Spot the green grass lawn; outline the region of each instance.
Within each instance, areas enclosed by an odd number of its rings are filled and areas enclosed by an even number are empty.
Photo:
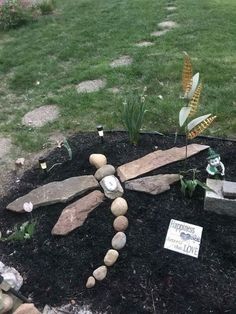
[[[41,17],[36,21],[17,29],[0,33],[0,135],[11,135],[14,142],[23,149],[31,151],[40,149],[50,134],[58,131],[65,134],[72,132],[94,130],[97,124],[103,124],[106,129],[122,128],[118,114],[126,94],[133,90],[139,93],[146,85],[148,90],[147,106],[148,112],[145,119],[144,129],[162,132],[174,132],[178,124],[178,112],[183,104],[179,97],[181,93],[181,78],[183,51],[187,51],[192,59],[195,73],[199,71],[204,85],[201,101],[201,113],[217,114],[217,120],[207,133],[212,135],[235,137],[236,129],[236,0],[176,0],[171,3],[177,7],[177,11],[168,13],[166,7],[168,0],[57,0],[55,15]],[[60,108],[61,115],[59,120],[38,130],[22,127],[21,118],[26,112],[44,104],[57,104]],[[107,87],[99,92],[88,94],[78,94],[74,86],[84,80],[96,79],[104,77],[107,81]],[[151,32],[158,30],[157,24],[167,19],[167,14],[172,14],[168,18],[178,23],[179,27],[158,38],[149,36]],[[131,66],[113,69],[109,65],[110,61],[122,55],[129,55],[134,59]],[[143,48],[134,47],[134,44],[142,40],[150,40],[154,42],[154,46]],[[106,89],[118,86],[123,92],[114,95]],[[157,95],[163,95],[162,101]]]

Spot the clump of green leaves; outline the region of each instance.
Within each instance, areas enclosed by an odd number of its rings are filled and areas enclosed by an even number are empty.
[[[194,192],[197,187],[198,186],[199,186],[205,190],[215,192],[207,186],[207,185],[196,178],[196,173],[199,172],[197,169],[188,169],[190,170],[181,173],[181,180],[180,178],[181,186],[181,191],[185,197],[186,196],[192,197]],[[188,179],[182,175],[185,175],[189,173],[192,173],[192,178],[190,179]]]
[[[36,225],[36,221],[32,221],[27,221],[20,225],[15,225],[14,228],[13,233],[8,236],[9,237],[4,237],[0,238],[1,241],[24,241],[28,239],[31,239],[35,231]]]
[[[42,15],[46,15],[50,14],[54,11],[55,5],[55,1],[53,0],[42,0],[44,1],[40,1],[39,5],[38,3],[38,7],[40,10]]]
[[[7,29],[14,28],[22,25],[25,24],[30,21],[33,20],[35,8],[29,6],[24,3],[24,1],[16,0],[7,0],[7,1],[1,4],[0,7],[0,29],[6,30]]]
[[[121,114],[122,122],[125,128],[128,132],[129,139],[131,143],[131,144],[136,145],[138,144],[140,137],[140,131],[143,123],[144,117],[145,114],[147,110],[145,108],[145,102],[147,95],[145,94],[146,90],[146,86],[141,95],[129,95],[123,103],[122,113]]]

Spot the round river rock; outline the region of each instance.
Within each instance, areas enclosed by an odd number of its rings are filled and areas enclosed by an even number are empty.
[[[108,250],[104,258],[104,264],[107,266],[111,266],[115,263],[118,258],[119,254],[116,250],[112,249],[111,249],[109,250]]]
[[[125,199],[121,197],[117,197],[112,203],[111,206],[111,210],[114,215],[117,216],[125,215],[128,209],[128,205],[126,200]]]
[[[106,277],[107,273],[107,267],[105,266],[102,266],[98,267],[98,268],[94,270],[93,275],[94,276],[96,280],[101,281]]]
[[[112,247],[116,250],[121,250],[126,244],[126,237],[125,233],[121,232],[117,232],[113,238],[112,239],[112,243],[111,241]]]
[[[113,225],[114,229],[117,231],[125,231],[127,229],[128,225],[128,219],[124,216],[119,216],[114,220]]]
[[[92,276],[90,276],[87,281],[86,286],[86,288],[90,288],[94,287],[96,282],[94,277]]]

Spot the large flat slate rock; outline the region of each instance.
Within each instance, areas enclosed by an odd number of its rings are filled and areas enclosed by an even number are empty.
[[[105,197],[101,191],[96,190],[83,197],[82,198],[66,207],[62,212],[57,222],[52,230],[52,235],[65,235],[82,225],[86,219],[89,213],[97,207],[102,203]]]
[[[232,199],[226,198],[224,197],[223,192],[224,181],[220,180],[210,179],[208,178],[206,182],[207,186],[213,190],[214,192],[210,191],[206,191],[205,193],[204,210],[210,211],[214,212],[218,214],[232,216],[236,217],[236,199]]]
[[[178,174],[159,174],[161,175],[157,175],[145,177],[125,182],[125,188],[129,190],[133,190],[135,191],[142,192],[154,195],[156,195],[166,191],[170,189],[170,185],[180,180],[180,175]]]
[[[33,190],[27,194],[17,199],[13,202],[8,205],[6,209],[17,212],[24,212],[23,205],[25,203],[32,202],[34,210],[37,207],[49,205],[57,203],[65,203],[71,200],[75,197],[89,190],[94,188],[99,187],[99,183],[94,177],[93,175],[89,175],[85,176],[72,177],[67,179],[63,181],[57,181],[49,183],[43,186],[37,188]]]
[[[161,167],[174,162],[185,159],[185,146],[182,147],[174,147],[170,149],[166,150],[158,150],[147,155],[141,158],[128,163],[118,167],[117,169],[117,173],[120,178],[121,182],[127,181],[128,180],[139,176]],[[188,153],[187,156],[188,158],[210,147],[206,145],[194,144],[190,144],[187,149]]]

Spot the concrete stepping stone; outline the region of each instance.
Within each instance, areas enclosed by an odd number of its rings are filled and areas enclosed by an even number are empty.
[[[22,119],[22,124],[27,126],[34,127],[41,127],[48,123],[48,122],[52,122],[57,119],[59,115],[59,111],[58,106],[54,105],[45,105],[47,106],[42,106],[31,111],[26,114],[25,115]]]
[[[176,22],[172,21],[164,21],[160,23],[159,22],[158,26],[161,30],[162,28],[163,30],[176,28],[178,25]]]
[[[218,214],[232,216],[236,217],[236,199],[225,198],[223,194],[225,182],[221,180],[210,179],[208,178],[206,182],[207,186],[213,190],[214,191],[206,191],[205,193],[204,210],[210,211],[214,212]]]
[[[160,37],[166,34],[169,30],[170,29],[164,29],[166,30],[156,31],[151,33],[150,35],[156,37]]]
[[[123,56],[122,56],[117,59],[113,60],[110,64],[111,67],[113,68],[125,66],[128,66],[132,64],[133,60],[130,56],[126,55],[125,55]]]
[[[96,92],[102,89],[106,86],[106,80],[104,79],[98,79],[96,80],[90,80],[84,81],[80,83],[76,86],[76,89],[78,93],[87,93]]]
[[[136,43],[135,46],[138,47],[147,47],[152,46],[155,44],[153,42],[147,41],[141,41],[143,42]]]
[[[10,151],[12,146],[12,143],[10,139],[8,138],[0,137],[0,159],[4,158]]]
[[[6,207],[9,210],[17,212],[24,212],[23,205],[30,202],[33,204],[34,209],[39,207],[53,204],[58,203],[65,203],[71,200],[75,197],[82,194],[87,191],[95,188],[100,186],[98,182],[93,175],[89,175],[85,176],[72,177],[67,179],[63,181],[57,181],[49,183],[43,186],[37,188],[33,190],[27,194],[17,199]]]
[[[177,7],[173,6],[168,6],[170,7],[166,7],[166,10],[172,12],[177,10]]]
[[[174,147],[170,149],[166,150],[158,150],[154,152],[148,154],[141,158],[125,164],[117,168],[117,173],[120,178],[121,182],[123,182],[136,177],[144,174],[153,170],[174,162],[185,159],[185,146],[181,147]],[[195,144],[191,144],[187,146],[188,155],[187,153],[188,158],[210,147],[206,145]]]
[[[105,197],[103,193],[97,190],[94,191],[75,202],[66,207],[62,212],[57,222],[52,230],[52,235],[65,235],[69,233],[75,229],[83,225],[84,222],[87,218],[89,213],[97,207],[102,203]]]
[[[150,176],[128,181],[125,184],[125,188],[129,190],[132,190],[140,192],[144,192],[149,194],[156,195],[166,191],[170,189],[170,185],[180,180],[180,175],[178,174],[163,174],[165,175],[159,174],[161,175]]]

